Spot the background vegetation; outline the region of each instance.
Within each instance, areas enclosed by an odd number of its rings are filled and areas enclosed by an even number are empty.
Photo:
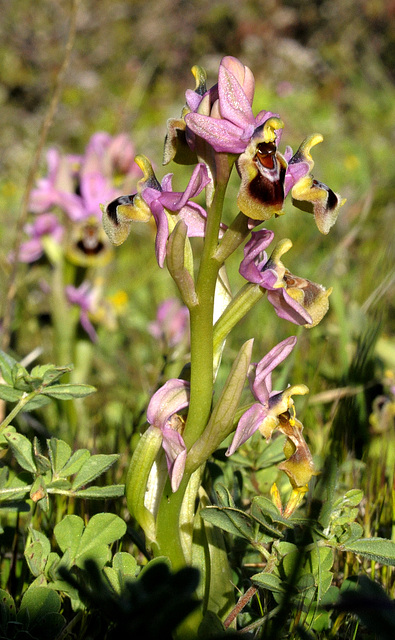
[[[393,161],[395,108],[395,4],[390,0],[252,0],[248,1],[176,0],[81,0],[78,11],[76,38],[57,111],[44,147],[56,146],[66,153],[82,153],[91,135],[100,129],[113,135],[127,131],[137,151],[150,157],[160,177],[173,168],[160,168],[167,117],[179,117],[186,89],[194,87],[190,68],[194,63],[206,67],[211,85],[222,55],[235,55],[253,70],[257,83],[255,109],[267,108],[280,114],[285,123],[286,139],[295,149],[304,137],[317,130],[325,140],[314,152],[316,175],[348,200],[328,238],[319,235],[309,219],[287,203],[287,215],[266,225],[280,237],[291,237],[294,243],[289,266],[293,271],[333,289],[329,314],[312,332],[297,329],[298,345],[282,377],[309,385],[310,394],[298,411],[313,453],[322,461],[335,449],[341,467],[340,488],[361,488],[365,495],[358,517],[366,536],[377,535],[395,540],[395,454],[394,225],[395,165]],[[109,482],[122,482],[135,432],[142,423],[148,400],[172,367],[148,330],[160,301],[176,294],[168,275],[156,267],[152,229],[147,225],[115,252],[112,261],[101,272],[107,298],[118,301],[116,322],[98,322],[98,336],[89,377],[83,380],[100,391],[85,400],[76,432],[70,433],[55,409],[46,408],[18,418],[23,433],[61,437],[74,447],[86,447],[97,453],[122,453]],[[14,242],[26,178],[65,50],[70,16],[70,2],[3,0],[0,4],[0,100],[3,120],[0,141],[0,186],[1,296],[4,301],[10,282],[9,254]],[[40,273],[20,263],[12,299],[12,326],[10,352],[18,361],[39,345],[41,362],[53,362],[52,336],[44,295],[39,289]],[[242,342],[255,335],[254,355],[258,360],[274,344],[295,333],[295,327],[274,319],[262,306],[253,310],[226,344],[224,378]],[[395,585],[393,570],[343,554],[337,559],[335,582],[339,583],[351,573],[366,573],[378,579],[394,599]],[[245,498],[266,492],[275,478],[254,468]],[[106,505],[127,519],[121,500]],[[242,282],[235,264],[230,269],[235,288]],[[229,191],[229,210],[233,212],[236,181]],[[356,627],[343,626],[344,637],[352,637]],[[96,505],[74,506],[93,515]],[[38,174],[47,172],[43,153]],[[18,575],[21,592],[25,576]]]

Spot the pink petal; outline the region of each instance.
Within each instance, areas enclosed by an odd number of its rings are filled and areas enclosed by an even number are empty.
[[[150,424],[153,424],[162,430],[166,427],[166,424],[170,417],[182,409],[188,406],[189,400],[189,383],[184,380],[178,379],[171,379],[164,384],[152,397],[147,409],[147,419]]]
[[[164,427],[162,431],[163,440],[162,445],[165,452],[168,470],[169,475],[173,492],[177,491],[183,476],[184,472],[187,453],[186,447],[183,439],[180,433],[170,427]]]
[[[227,456],[233,455],[236,449],[249,439],[259,427],[260,423],[263,421],[267,414],[267,410],[261,404],[255,403],[244,413],[240,419],[232,442],[226,453]]]

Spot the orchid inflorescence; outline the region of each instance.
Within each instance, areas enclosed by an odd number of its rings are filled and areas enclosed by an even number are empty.
[[[335,222],[344,200],[327,186],[314,178],[311,149],[323,139],[319,133],[306,137],[295,154],[289,146],[280,152],[284,124],[279,115],[268,111],[253,114],[254,80],[252,72],[234,57],[226,56],[220,64],[217,84],[207,90],[205,71],[198,66],[192,69],[196,82],[195,89],[186,91],[186,102],[180,117],[168,120],[163,163],[194,165],[188,185],[183,192],[173,190],[171,173],[159,181],[148,159],[140,154],[134,160],[143,173],[135,193],[118,197],[102,205],[104,228],[113,244],[123,244],[135,223],[154,220],[156,227],[155,253],[160,268],[167,268],[177,287],[190,319],[190,367],[185,367],[178,378],[170,379],[153,394],[147,409],[147,426],[132,458],[127,481],[127,498],[129,509],[145,531],[148,541],[158,553],[169,554],[175,564],[189,557],[187,537],[177,527],[186,504],[193,504],[200,484],[201,470],[211,454],[223,443],[228,446],[226,455],[230,456],[258,430],[269,442],[275,430],[285,435],[284,460],[278,467],[287,474],[291,484],[291,500],[287,515],[298,505],[311,477],[318,473],[302,432],[303,426],[296,416],[292,395],[307,394],[308,388],[303,384],[289,386],[282,391],[272,390],[272,374],[291,352],[296,344],[296,337],[287,338],[275,346],[256,364],[251,363],[253,341],[249,340],[242,346],[218,398],[214,395],[214,384],[226,338],[232,329],[266,294],[278,317],[298,325],[312,327],[319,323],[327,311],[330,289],[290,272],[281,259],[292,246],[291,240],[283,239],[266,253],[274,238],[273,231],[257,227],[270,219],[284,214],[284,200],[290,194],[294,206],[313,214],[319,231],[326,235]],[[224,197],[233,165],[240,177],[236,213],[228,226],[223,223]],[[226,273],[226,260],[245,242],[239,271],[247,283],[233,296]],[[248,377],[254,401],[240,414],[239,401]],[[190,238],[203,239],[200,255]],[[172,535],[173,552],[169,545],[170,522],[176,527]],[[194,201],[205,191],[205,207]]]
[[[63,282],[63,296],[70,307],[78,310],[81,326],[92,341],[97,340],[97,333],[91,321],[100,317],[113,315],[110,302],[102,297],[101,279],[94,277],[88,271],[106,265],[112,257],[112,247],[101,225],[100,202],[104,199],[111,199],[134,186],[141,170],[133,163],[134,148],[130,139],[125,133],[113,137],[105,132],[97,132],[90,138],[83,155],[63,154],[56,148],[51,148],[47,153],[48,172],[46,177],[40,179],[30,194],[29,209],[33,215],[32,220],[24,228],[27,238],[21,243],[18,254],[18,261],[30,264],[37,263],[46,258],[54,266],[65,262],[79,270],[79,278],[83,272],[85,279],[81,282],[76,281],[69,275],[68,281]],[[45,288],[50,290],[55,285],[46,283]]]
[[[253,115],[254,78],[250,70],[235,58],[228,56],[221,61],[217,84],[206,90],[206,72],[197,66],[192,69],[196,82],[195,90],[186,92],[186,104],[179,119],[169,119],[164,154],[164,163],[196,164],[184,193],[172,191],[172,174],[168,174],[159,182],[148,159],[140,155],[134,159],[143,172],[135,194],[121,196],[102,207],[104,228],[114,245],[124,242],[136,222],[147,222],[153,217],[157,229],[155,250],[159,267],[167,266],[191,315],[191,380],[176,379],[168,381],[151,399],[147,413],[149,428],[160,430],[173,492],[178,490],[190,457],[194,459],[192,467],[196,468],[196,448],[201,448],[201,465],[231,431],[233,415],[229,417],[226,433],[220,427],[216,436],[212,418],[218,406],[187,444],[183,434],[188,432],[194,394],[200,393],[194,387],[194,333],[200,328],[194,316],[200,316],[198,309],[208,305],[209,288],[203,286],[204,261],[210,262],[215,275],[210,281],[218,299],[222,294],[222,307],[219,317],[209,320],[211,326],[228,326],[221,334],[221,348],[228,332],[235,324],[232,314],[239,320],[265,291],[279,318],[308,327],[315,326],[326,313],[331,290],[291,273],[280,260],[293,244],[288,238],[280,241],[268,256],[265,252],[275,235],[268,229],[253,230],[262,222],[283,214],[284,200],[290,192],[295,206],[313,213],[319,230],[326,234],[335,222],[343,200],[328,187],[313,178],[311,148],[323,139],[317,133],[307,138],[294,154],[289,146],[282,154],[279,149],[284,124],[278,115],[266,110]],[[231,454],[258,429],[268,440],[276,428],[287,436],[287,459],[281,467],[288,475],[294,489],[303,489],[315,471],[311,456],[302,434],[302,424],[295,418],[292,394],[308,393],[305,384],[289,387],[281,392],[272,391],[271,376],[273,369],[287,357],[296,343],[296,338],[288,338],[275,347],[255,366],[250,388],[256,401],[241,417],[227,455]],[[217,281],[225,260],[247,237],[239,272],[250,285],[233,297],[227,288],[220,290]],[[217,203],[217,195],[225,189],[233,164],[241,178],[237,202],[240,213],[228,228],[221,221],[222,203]],[[188,238],[203,237],[209,249],[203,251],[199,270]],[[206,209],[192,200],[206,189]],[[233,375],[233,382],[246,370],[245,363]],[[187,410],[187,417],[176,420],[182,410]],[[204,339],[212,342],[215,330]],[[219,360],[214,347],[209,350]]]

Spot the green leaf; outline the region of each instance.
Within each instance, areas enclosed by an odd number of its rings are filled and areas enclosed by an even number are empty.
[[[27,563],[32,574],[37,577],[44,572],[45,566],[51,549],[50,542],[46,536],[40,532],[35,530],[31,530],[32,541],[25,547],[24,555]]]
[[[1,434],[0,432],[0,450],[2,449],[6,449],[9,447],[9,443],[8,442],[4,436],[4,430]],[[7,428],[7,434],[16,433],[16,429],[12,426],[10,424]]]
[[[38,472],[44,475],[50,470],[51,466],[49,459],[41,453],[41,447],[38,438],[35,436],[33,440],[33,447],[34,457]]]
[[[49,493],[60,493],[66,491],[70,491],[71,489],[71,482],[64,478],[57,478],[46,485]]]
[[[77,552],[84,528],[84,522],[81,517],[74,515],[66,515],[54,528],[54,534],[57,542],[61,550],[65,553],[68,548],[70,551],[70,556],[73,560]]]
[[[24,498],[31,488],[31,484],[26,481],[24,477],[16,476],[11,479],[6,487],[0,489],[0,501],[15,501]]]
[[[13,386],[13,380],[12,371],[15,365],[17,365],[17,361],[8,354],[0,350],[0,369],[3,377],[6,383]]]
[[[58,384],[60,385],[56,385],[44,388],[41,393],[52,398],[63,400],[68,400],[74,398],[82,398],[95,392],[96,392],[96,388],[90,385],[78,384],[66,384],[62,385]]]
[[[28,391],[28,392],[33,390],[31,382],[31,378],[26,368],[18,363],[16,363],[13,367],[11,372],[12,376],[12,380],[11,384],[16,388],[24,391]]]
[[[41,395],[37,395],[27,402],[27,404],[22,408],[22,412],[27,412],[35,410],[39,408],[41,408],[47,405],[51,402],[51,399],[43,396]]]
[[[61,600],[58,594],[54,590],[47,587],[31,587],[24,594],[17,616],[17,622],[22,623],[33,637],[38,637],[42,640],[49,640],[57,636],[64,625],[65,621],[64,617],[59,613],[61,606]]]
[[[135,577],[137,570],[137,562],[134,556],[129,553],[125,552],[119,552],[114,555],[112,564],[113,568],[118,571],[124,576]]]
[[[75,492],[74,496],[80,498],[99,499],[112,498],[123,497],[125,493],[125,485],[108,485],[102,487],[96,486],[92,486],[86,489],[83,489]]]
[[[242,346],[233,364],[217,403],[216,404],[203,434],[194,444],[187,455],[186,469],[189,473],[195,471],[220,445],[225,438],[231,433],[234,428],[234,419],[235,415],[245,383],[247,374],[251,359],[253,340],[247,340]]]
[[[14,601],[11,595],[10,595],[4,590],[0,589],[0,630],[5,639],[8,637],[7,632],[8,622],[14,622],[16,617],[16,610]]]
[[[55,526],[54,533],[60,549],[67,555],[67,562],[63,562],[69,567],[75,564],[82,569],[87,559],[94,559],[100,567],[104,566],[108,560],[110,554],[108,545],[122,537],[126,531],[126,524],[121,518],[114,514],[106,513],[99,513],[92,517],[85,528],[83,520],[79,516],[73,515],[67,516]]]
[[[234,535],[245,538],[250,541],[255,540],[255,525],[251,517],[244,512],[233,508],[223,508],[214,506],[210,506],[201,510],[200,513],[201,517],[206,521]]]
[[[347,492],[344,496],[343,501],[343,505],[349,507],[356,507],[359,505],[363,498],[363,491],[362,491],[358,489],[352,489]]]
[[[1,399],[7,402],[18,402],[23,395],[23,391],[15,389],[11,386],[3,384],[0,384],[0,399]]]
[[[72,488],[74,491],[87,484],[99,476],[112,466],[119,457],[119,454],[98,454],[90,457],[81,468],[74,479],[72,484]]]
[[[395,566],[395,542],[387,539],[379,538],[364,538],[342,545],[341,550],[350,551],[354,553],[370,559],[385,565]]]
[[[215,484],[215,490],[220,506],[229,507],[235,507],[235,503],[231,494],[227,487],[221,483]]]
[[[277,575],[262,572],[254,575],[250,578],[254,585],[264,588],[274,593],[286,593],[287,589],[283,585],[281,580]]]
[[[104,572],[113,588],[116,593],[120,594],[124,586],[125,578],[134,579],[137,572],[137,563],[135,558],[131,554],[124,552],[119,552],[114,555],[112,567],[104,567]]]
[[[5,487],[8,480],[9,472],[7,467],[3,467],[1,468],[0,469],[0,489]]]
[[[13,431],[7,430],[3,434],[10,446],[17,461],[22,468],[32,473],[36,473],[37,469],[33,456],[33,448],[31,442],[24,436]]]
[[[184,221],[179,220],[168,238],[167,249],[167,267],[180,292],[182,298],[185,304],[190,308],[196,305],[198,301],[195,289],[194,281],[192,276],[193,270],[193,261],[190,265],[191,260],[192,254],[187,233],[188,228]]]
[[[205,431],[205,436],[215,438],[216,442],[215,450],[227,436],[231,433],[233,426],[234,416],[239,404],[241,395],[246,381],[247,374],[251,359],[253,340],[249,340],[242,345],[234,362],[217,403],[215,406],[208,424]]]
[[[72,475],[78,472],[85,463],[91,456],[89,450],[85,449],[80,449],[75,452],[62,468],[59,472],[60,477],[67,477]]]
[[[320,547],[316,546],[307,554],[307,562],[308,570],[314,575],[318,575],[320,571],[329,571],[333,564],[333,549],[326,547]]]
[[[281,524],[288,528],[293,528],[294,524],[288,519],[283,517],[271,500],[263,496],[258,496],[253,499],[251,513],[255,518],[265,526],[269,525],[272,523]]]
[[[107,513],[100,513],[93,516],[89,521],[82,536],[75,559],[75,563],[82,569],[87,559],[92,559],[96,561],[99,566],[104,566],[108,558],[108,545],[121,538],[126,533],[126,524],[118,515]]]
[[[62,440],[53,437],[47,440],[47,444],[53,472],[54,475],[58,475],[61,470],[66,464],[70,458],[72,452],[71,448],[67,443]]]
[[[47,386],[50,384],[53,384],[58,380],[65,374],[71,372],[74,368],[73,364],[72,364],[61,367],[57,367],[53,365],[44,365],[43,369],[41,373],[43,384]]]

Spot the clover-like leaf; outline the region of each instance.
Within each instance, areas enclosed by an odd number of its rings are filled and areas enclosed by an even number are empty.
[[[115,592],[120,594],[123,588],[124,588],[125,580],[135,578],[137,571],[137,563],[135,558],[131,554],[124,552],[119,552],[114,555],[112,563],[112,567],[104,567],[104,572]]]
[[[25,558],[31,572],[36,577],[43,573],[51,550],[50,540],[41,532],[33,529],[31,529],[31,537],[32,539],[30,543],[26,545],[24,553]]]
[[[46,587],[30,587],[25,593],[21,602],[20,608],[17,614],[17,622],[22,624],[28,633],[27,637],[40,638],[40,640],[50,640],[58,635],[65,623],[65,618],[60,614],[61,604],[61,600],[58,594],[53,589]]]
[[[67,516],[55,526],[54,533],[59,546],[64,553],[68,552],[68,562],[65,564],[71,566],[74,564],[83,569],[86,560],[93,559],[101,568],[105,565],[109,558],[110,553],[108,545],[122,537],[126,531],[126,524],[118,515],[107,513],[100,513],[94,515],[85,527],[81,517],[74,515]]]

